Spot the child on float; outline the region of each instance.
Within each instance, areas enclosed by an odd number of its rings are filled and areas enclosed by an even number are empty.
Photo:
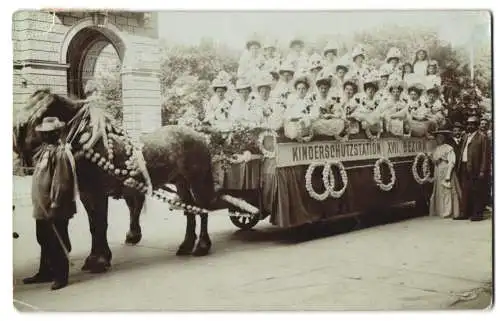
[[[257,91],[256,97],[249,102],[249,113],[253,122],[260,124],[260,126],[276,130],[282,126],[282,120],[283,110],[281,106],[275,103],[275,99],[271,98],[272,76],[268,73],[261,73],[255,82],[254,86]]]
[[[353,50],[351,55],[352,59],[352,64],[350,68],[348,78],[355,80],[359,86],[362,86],[365,78],[370,74],[370,68],[365,64],[366,56],[365,50],[362,46],[358,45]]]
[[[290,61],[284,61],[279,68],[279,79],[276,85],[273,90],[272,95],[273,98],[278,99],[285,101],[292,92],[294,91],[293,80],[295,72],[295,69]]]
[[[295,92],[288,99],[286,103],[286,109],[283,114],[285,136],[292,139],[301,139],[307,136],[311,136],[311,129],[312,121],[319,117],[319,110],[313,101],[312,97],[309,93],[312,81],[308,75],[304,74],[297,77],[294,82],[294,86]]]
[[[408,102],[403,99],[402,96],[406,86],[405,82],[394,77],[390,81],[388,87],[390,94],[390,98],[381,104],[380,110],[384,123],[385,130],[390,133],[396,136],[407,136],[409,132]]]
[[[311,80],[315,82],[320,71],[322,71],[324,67],[323,64],[323,60],[322,58],[319,54],[315,53],[313,54],[312,54],[309,60],[309,76]],[[317,88],[313,88],[314,91]]]
[[[318,90],[318,92],[313,96],[314,108],[318,111],[319,115],[317,119],[313,120],[312,127],[314,135],[333,136],[340,140],[339,136],[345,128],[346,124],[345,112],[344,111],[339,104],[340,100],[337,101],[330,93],[332,81],[331,76],[323,70],[318,76],[316,83]]]
[[[237,77],[240,78],[253,79],[258,73],[264,61],[260,51],[261,49],[261,44],[257,39],[252,39],[246,42],[246,49],[241,56],[239,61],[237,73]]]
[[[431,60],[428,65],[427,72],[425,79],[426,79],[426,83],[431,84],[434,86],[440,87],[442,83],[441,77],[439,74],[439,65],[437,61],[435,60]]]
[[[331,41],[329,42],[328,42],[323,51],[324,63],[324,69],[327,73],[331,74],[335,74],[336,62],[338,58],[339,49],[339,45],[335,42]]]
[[[332,76],[331,88],[330,90],[332,95],[339,98],[343,96],[343,85],[347,76],[346,76],[349,72],[349,61],[347,55],[337,60],[335,64],[335,70]]]
[[[263,60],[262,65],[260,69],[262,72],[277,73],[279,72],[280,62],[280,56],[277,50],[277,46],[275,41],[267,38],[263,45],[263,57],[262,55]]]
[[[376,94],[375,99],[379,101],[380,103],[389,99],[390,98],[390,94],[388,88],[389,78],[391,74],[391,69],[389,65],[385,64],[384,64],[380,67],[379,72],[379,81],[378,90]]]
[[[382,132],[382,122],[378,111],[378,107],[380,103],[376,98],[376,94],[378,90],[378,86],[379,78],[377,73],[371,73],[366,79],[363,88],[364,91],[357,94],[354,98],[358,106],[351,116],[355,119],[361,123],[362,129],[370,129],[378,132]]]
[[[429,59],[427,50],[423,48],[419,48],[416,52],[415,54],[415,58],[413,64],[413,71],[416,75],[421,76],[426,76],[427,74],[428,67],[429,63]]]
[[[228,100],[226,96],[228,89],[228,84],[224,80],[219,78],[215,78],[212,83],[212,88],[214,93],[210,99],[205,106],[204,110],[205,112],[204,123],[207,123],[214,127],[227,128],[230,124],[230,119],[229,115],[232,101]]]
[[[255,99],[255,95],[252,92],[252,87],[250,83],[247,79],[241,78],[237,80],[235,88],[238,95],[233,102],[230,111],[230,116],[233,122],[245,125],[251,126],[256,125],[257,120],[255,114],[250,111],[250,102]]]
[[[446,112],[439,97],[440,95],[440,89],[431,82],[427,84],[426,97],[424,104],[427,111],[427,119],[432,122],[432,127],[436,130],[440,128],[446,124]]]
[[[393,77],[396,77],[402,80],[403,78],[402,69],[400,63],[402,54],[399,48],[393,47],[391,48],[390,48],[387,54],[385,61],[388,65],[388,69]]]
[[[286,56],[285,60],[291,63],[293,67],[296,74],[303,74],[307,72],[309,65],[309,61],[308,56],[305,51],[305,44],[303,40],[296,38],[291,41],[289,46],[290,50],[289,54]]]

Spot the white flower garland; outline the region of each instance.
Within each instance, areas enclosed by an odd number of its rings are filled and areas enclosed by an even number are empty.
[[[413,176],[416,182],[421,185],[428,181],[429,181],[430,177],[429,162],[430,161],[426,154],[422,153],[420,153],[416,155],[412,166],[412,170]],[[423,159],[422,166],[423,177],[420,177],[418,173],[417,168],[418,162],[422,159]]]
[[[374,135],[371,131],[368,125],[366,129],[365,128],[365,133],[368,139],[372,140],[379,139],[380,139],[382,131],[380,130]]]
[[[393,164],[392,163],[389,159],[383,157],[379,159],[375,162],[374,169],[374,179],[377,185],[381,190],[386,191],[390,191],[394,186],[396,180],[396,176]],[[384,163],[388,165],[390,171],[391,179],[389,183],[385,184],[382,181],[380,166],[383,162]]]
[[[316,167],[325,165],[322,163],[311,163],[307,169],[305,176],[305,187],[311,197],[319,201],[323,201],[327,199],[331,192],[327,189],[321,194],[316,193],[313,188],[312,185],[312,175]],[[334,184],[334,179],[332,174],[331,179]]]
[[[269,130],[267,130],[260,133],[258,139],[258,146],[264,157],[265,158],[274,158],[276,157],[276,153],[277,135],[275,131]],[[272,151],[272,152],[264,148],[264,138],[267,136],[272,136],[273,138],[273,144],[276,150]]]
[[[326,189],[330,194],[334,198],[340,198],[345,192],[348,182],[348,178],[346,170],[342,162],[336,160],[326,164],[323,171],[323,182]],[[335,181],[332,168],[331,167],[332,165],[338,168],[340,172],[340,174],[342,181],[342,188],[336,192],[335,188]]]

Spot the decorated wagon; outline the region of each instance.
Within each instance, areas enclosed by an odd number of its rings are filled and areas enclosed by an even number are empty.
[[[307,142],[288,138],[283,129],[276,131],[260,128],[256,128],[245,132],[236,132],[221,134],[220,138],[226,137],[225,145],[232,146],[232,151],[238,150],[246,152],[227,157],[218,156],[214,161],[216,179],[224,191],[232,195],[237,195],[258,208],[260,213],[239,215],[236,208],[230,218],[233,224],[241,229],[252,229],[259,221],[268,218],[273,225],[284,228],[293,227],[313,222],[351,217],[381,209],[413,203],[419,206],[425,205],[432,191],[432,163],[429,157],[435,143],[427,137],[401,137],[385,132],[376,138],[366,132],[361,132],[346,139],[338,140],[328,136],[316,136]]]

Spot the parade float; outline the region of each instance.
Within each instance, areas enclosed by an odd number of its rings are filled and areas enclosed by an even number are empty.
[[[434,141],[424,134],[424,137],[398,136],[388,132],[374,134],[367,130],[337,139],[332,136],[316,135],[307,139],[292,139],[286,135],[283,129],[275,130],[260,128],[245,129],[241,127],[230,131],[213,133],[207,136],[214,137],[211,144],[215,152],[213,156],[216,180],[225,193],[238,196],[260,209],[258,214],[244,216],[232,215],[230,218],[234,225],[242,229],[250,229],[260,221],[268,218],[273,225],[283,228],[288,228],[319,221],[349,217],[411,203],[418,205],[425,204],[432,191],[432,163],[428,155],[433,149]]]

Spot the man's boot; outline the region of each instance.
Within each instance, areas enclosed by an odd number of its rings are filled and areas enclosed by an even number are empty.
[[[45,283],[50,282],[53,280],[51,271],[48,259],[47,258],[44,250],[42,250],[42,252],[40,260],[39,271],[34,276],[25,278],[23,280],[23,284],[30,284]]]

